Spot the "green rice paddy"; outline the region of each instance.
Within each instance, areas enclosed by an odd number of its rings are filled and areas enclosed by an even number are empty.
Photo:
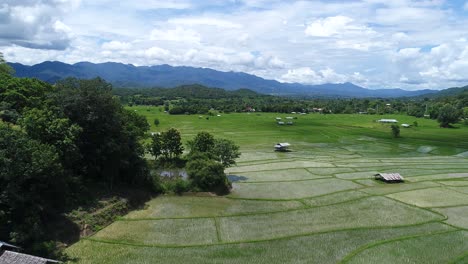
[[[131,107],[139,113],[146,115],[151,125],[154,118],[158,118],[161,124],[157,128],[152,125],[151,131],[161,131],[173,127],[179,129],[185,142],[200,131],[208,131],[218,137],[229,138],[241,146],[242,155],[237,165],[225,171],[235,180],[231,194],[221,197],[207,195],[163,196],[151,200],[144,209],[131,212],[89,238],[83,239],[66,250],[74,263],[468,263],[468,158],[459,154],[468,152],[468,127],[461,125],[454,129],[440,129],[435,121],[404,116],[330,115],[297,115],[294,126],[277,126],[275,116],[285,117],[289,115],[259,113],[223,114],[205,119],[196,115],[170,116],[150,107]],[[401,130],[401,138],[392,139],[389,126],[373,122],[381,118],[396,118],[402,123],[418,122],[420,126]],[[406,179],[405,183],[387,184],[373,179],[373,174],[379,172],[400,172]],[[279,142],[289,142],[292,146],[291,152],[275,153],[272,146]]]

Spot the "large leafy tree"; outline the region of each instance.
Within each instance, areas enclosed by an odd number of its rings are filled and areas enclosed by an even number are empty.
[[[74,170],[88,180],[106,182],[111,189],[115,183],[133,183],[140,182],[147,177],[143,158],[144,150],[139,142],[144,136],[149,127],[145,118],[124,109],[111,93],[112,88],[110,84],[99,78],[89,80],[67,79],[57,84],[57,91],[55,97],[55,102],[62,110],[66,117],[82,129],[76,141],[80,155],[79,161],[74,163]]]
[[[181,137],[180,133],[177,129],[173,128],[172,128],[167,131],[162,133],[161,138],[162,145],[161,150],[162,154],[165,158],[172,159],[178,157],[182,154],[184,149],[182,144],[181,141]]]
[[[457,123],[461,116],[461,111],[450,104],[446,104],[440,108],[438,113],[437,120],[440,124],[440,127],[450,127],[450,123]]]
[[[191,150],[191,152],[211,152],[213,149],[215,144],[215,140],[213,136],[210,133],[202,131],[197,134],[193,139],[193,140],[189,141],[188,144]]]
[[[229,167],[236,164],[236,163],[235,159],[239,158],[240,155],[239,148],[233,141],[226,139],[215,139],[214,143],[213,152],[219,162],[225,167]]]
[[[38,249],[38,245],[47,237],[44,227],[51,215],[60,211],[65,205],[67,189],[67,174],[64,174],[59,159],[59,154],[54,147],[30,138],[22,131],[0,124],[0,236],[26,248],[33,248]]]

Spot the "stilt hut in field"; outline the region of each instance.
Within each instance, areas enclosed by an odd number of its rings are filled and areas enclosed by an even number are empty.
[[[404,178],[398,173],[379,173],[374,175],[375,177],[375,179],[383,181],[389,183],[394,183],[403,182],[404,180]]]

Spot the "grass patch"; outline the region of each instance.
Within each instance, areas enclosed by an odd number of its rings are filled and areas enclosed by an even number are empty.
[[[108,240],[120,241],[128,243],[144,244],[149,245],[187,245],[202,244],[217,243],[217,237],[214,219],[210,218],[202,218],[200,219],[179,219],[157,220],[123,221],[117,221],[93,236],[93,238]]]
[[[154,199],[147,203],[147,208],[140,210],[134,211],[125,216],[125,219],[158,218],[206,217],[253,213],[259,213],[275,211],[281,211],[304,207],[299,201],[260,201],[244,200],[230,199],[223,197],[208,197],[186,196],[165,196]]]
[[[438,208],[436,208],[432,209],[443,214],[447,216],[448,218],[445,222],[449,223],[450,224],[461,228],[468,229],[468,206],[462,206],[458,207]]]
[[[230,197],[238,198],[259,199],[273,199],[282,200],[304,198],[322,195],[326,194],[351,189],[363,187],[355,183],[348,181],[331,178],[329,179],[320,179],[307,181],[291,182],[279,182],[257,183],[251,183],[233,184],[233,189]]]
[[[318,197],[314,198],[306,199],[302,200],[309,206],[321,206],[333,204],[340,203],[352,200],[355,200],[369,196],[370,195],[357,191],[346,191]]]
[[[278,170],[269,171],[253,172],[245,172],[237,176],[243,176],[248,178],[244,182],[252,182],[273,181],[282,181],[301,180],[314,179],[319,178],[323,178],[323,175],[314,175],[305,169],[301,168],[300,169]]]
[[[305,233],[352,228],[373,227],[409,225],[423,222],[441,220],[442,216],[406,205],[381,197],[372,197],[348,203],[282,213],[276,213],[265,215],[256,215],[241,217],[226,217],[220,218],[221,235],[224,241],[243,241],[269,239]]]
[[[468,243],[465,242],[468,240],[468,232],[459,231],[439,234],[423,236],[396,241],[375,246],[361,252],[350,260],[348,263],[358,264],[359,263],[380,263],[384,264],[405,263],[447,263],[453,260],[454,256],[458,256],[468,250]]]
[[[456,192],[447,188],[440,187],[442,188],[433,188],[425,189],[396,193],[387,196],[401,201],[406,203],[415,205],[421,207],[435,207],[448,206],[463,205],[468,204],[468,195]]]
[[[438,183],[448,186],[468,186],[468,179],[466,180],[453,180],[443,181],[439,181]]]
[[[227,172],[233,174],[245,172],[263,171],[272,170],[281,170],[288,169],[305,168],[328,167],[334,167],[334,165],[330,163],[323,162],[307,161],[299,161],[279,161],[272,163],[263,164],[249,165],[241,166],[241,165],[234,167],[228,169]]]
[[[432,182],[428,182],[410,183],[407,182],[391,184],[382,182],[382,183],[375,186],[376,187],[371,187],[362,189],[362,191],[372,195],[383,195],[387,194],[403,192],[411,190],[424,189],[436,187],[440,187],[440,184]],[[379,181],[371,180],[377,182]]]

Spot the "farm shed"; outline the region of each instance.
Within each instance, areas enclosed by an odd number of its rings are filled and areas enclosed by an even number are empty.
[[[405,128],[408,128],[412,126],[409,124],[402,124],[401,126]]]
[[[381,180],[385,182],[392,182],[390,183],[397,182],[403,182],[404,180],[404,178],[398,173],[379,173],[374,175],[375,177],[375,179]]]
[[[395,119],[381,119],[379,120],[378,121],[378,122],[383,123],[397,123],[399,122]]]
[[[277,151],[287,151],[290,145],[291,144],[284,142],[286,143],[277,143],[274,147],[276,152]]]
[[[286,123],[284,122],[280,121],[276,123],[279,125],[284,125]]]

